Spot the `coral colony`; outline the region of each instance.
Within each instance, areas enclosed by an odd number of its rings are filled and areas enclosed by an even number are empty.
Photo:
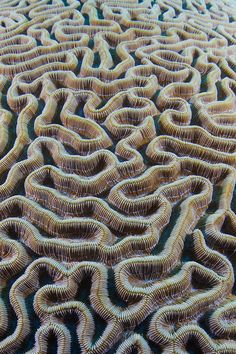
[[[186,354],[236,354],[236,287],[235,280],[236,258],[236,169],[236,0],[0,0],[0,297],[0,354]]]

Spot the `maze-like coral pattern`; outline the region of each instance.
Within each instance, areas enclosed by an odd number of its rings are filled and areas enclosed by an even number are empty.
[[[79,0],[0,0],[0,289],[0,354],[95,354],[208,353],[227,354],[236,353],[236,286],[235,282],[236,256],[236,195],[235,191],[236,171],[236,2],[228,0]]]

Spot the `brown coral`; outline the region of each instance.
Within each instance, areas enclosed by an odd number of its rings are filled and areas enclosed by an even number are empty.
[[[51,353],[117,354],[186,353],[236,353],[236,300],[235,296],[236,198],[235,193],[236,171],[236,133],[235,94],[236,90],[235,53],[236,10],[232,0],[153,0],[80,0],[1,0],[0,5],[0,313],[0,353],[46,354]]]

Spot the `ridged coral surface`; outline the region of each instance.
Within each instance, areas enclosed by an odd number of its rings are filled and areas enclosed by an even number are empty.
[[[225,0],[0,0],[0,354],[160,354],[208,353],[227,354],[236,353],[236,191],[236,0]]]

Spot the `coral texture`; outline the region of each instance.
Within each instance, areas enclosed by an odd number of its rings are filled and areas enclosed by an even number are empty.
[[[236,190],[236,0],[0,0],[0,354],[133,354],[236,353]]]

